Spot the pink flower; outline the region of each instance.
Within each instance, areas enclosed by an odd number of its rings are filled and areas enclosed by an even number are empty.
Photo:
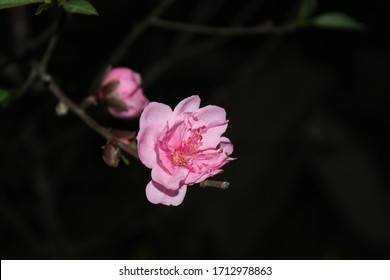
[[[99,98],[107,104],[109,112],[115,117],[125,119],[133,119],[139,117],[142,112],[149,101],[144,95],[142,89],[140,88],[141,78],[139,74],[127,68],[114,68],[108,72],[103,80],[101,88],[99,92]]]
[[[140,119],[140,130],[137,137],[138,143],[138,152],[141,162],[152,170],[151,175],[152,179],[146,187],[146,195],[149,201],[155,204],[178,205],[182,203],[187,190],[187,186],[202,182],[209,177],[222,172],[221,167],[232,160],[229,156],[233,151],[233,146],[228,138],[221,136],[227,128],[226,112],[223,108],[211,105],[200,108],[200,96],[191,96],[181,101],[173,111],[170,107],[162,103],[152,102],[145,108]]]

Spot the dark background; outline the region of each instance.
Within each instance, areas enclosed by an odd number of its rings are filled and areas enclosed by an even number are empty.
[[[226,108],[230,122],[226,135],[234,143],[237,160],[225,166],[225,172],[215,178],[232,182],[229,190],[190,188],[182,205],[175,207],[149,204],[143,191],[150,178],[150,171],[135,159],[130,159],[130,166],[107,167],[100,155],[105,140],[89,128],[72,113],[58,118],[55,112],[56,99],[38,82],[22,97],[0,111],[0,254],[2,259],[206,259],[390,259],[390,186],[389,182],[390,152],[390,75],[389,16],[384,1],[320,1],[316,14],[338,10],[364,23],[368,30],[363,32],[306,28],[289,34],[230,37],[204,36],[150,28],[137,41],[116,66],[127,66],[142,74],[144,91],[150,100],[166,103],[173,107],[182,99],[193,94],[199,94],[203,105],[215,104]],[[78,103],[87,96],[91,83],[102,64],[132,28],[149,14],[160,1],[92,1],[100,15],[96,17],[77,15],[68,18],[48,69],[69,96]],[[206,0],[188,1],[178,0],[161,18],[215,26],[230,26],[241,13],[241,25],[258,25],[269,19],[280,25],[296,16],[298,1]],[[0,70],[0,87],[19,87],[27,77],[30,60],[41,58],[45,43],[25,53],[15,37],[14,28],[26,21],[28,38],[33,38],[53,23],[58,15],[56,8],[34,17],[36,5],[24,9],[0,10],[0,60],[19,58],[19,62],[4,64]],[[139,122],[113,119],[103,108],[91,108],[87,111],[101,124],[112,128],[136,130]]]

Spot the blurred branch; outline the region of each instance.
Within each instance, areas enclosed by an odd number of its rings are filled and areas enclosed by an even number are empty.
[[[262,25],[250,27],[215,27],[184,23],[154,18],[151,23],[153,26],[164,29],[186,32],[195,33],[206,35],[227,36],[246,36],[266,34],[279,34],[293,31],[298,27],[295,21],[288,22],[284,24],[276,27],[272,21],[268,21]]]
[[[208,0],[201,0],[196,2],[196,4],[191,12],[191,14],[188,18],[188,21],[194,24],[199,24],[204,25],[218,14],[223,8],[223,6],[227,0],[216,0],[212,1]],[[178,35],[176,39],[173,43],[173,50],[180,49],[183,45],[188,45],[190,41],[196,34],[185,32],[183,32]]]
[[[67,250],[68,237],[64,230],[63,225],[55,207],[55,190],[54,185],[49,175],[45,161],[44,163],[43,150],[43,143],[37,139],[33,139],[34,143],[31,148],[35,161],[32,171],[33,171],[32,180],[34,183],[35,189],[38,196],[38,203],[37,208],[39,209],[39,213],[41,217],[41,221],[47,238],[47,247],[54,257],[59,253],[61,257],[69,256]]]
[[[12,43],[13,50],[15,55],[18,56],[22,55],[25,50],[27,39],[28,41],[29,33],[29,26],[27,14],[26,10],[26,6],[21,6],[10,10],[11,19],[12,23],[13,45]]]
[[[227,189],[229,187],[230,183],[226,181],[219,181],[209,180],[205,180],[199,184],[200,186],[200,187],[204,188],[209,187],[213,187],[221,189]]]
[[[23,96],[27,91],[30,87],[34,81],[36,77],[38,72],[36,68],[34,67],[32,67],[30,71],[29,75],[26,81],[24,82],[16,93],[16,94],[18,98]]]
[[[58,35],[55,34],[51,39],[48,45],[41,61],[39,65],[39,73],[46,73],[48,63],[51,57],[58,40]]]
[[[0,213],[4,218],[13,228],[15,232],[25,240],[28,246],[32,247],[35,252],[39,244],[39,240],[34,230],[21,216],[15,208],[14,204],[8,201],[8,199],[4,197],[4,192],[0,192]]]
[[[231,37],[213,37],[202,42],[194,44],[189,44],[188,46],[179,48],[175,47],[178,43],[174,44],[173,49],[171,55],[160,60],[156,62],[146,70],[143,76],[143,87],[146,88],[152,84],[161,74],[166,72],[172,66],[181,61],[194,56],[209,52],[226,42]],[[254,14],[262,4],[263,4],[264,0],[251,0],[246,2],[244,6],[239,10],[235,16],[232,21],[232,27],[243,25],[252,18]],[[180,38],[176,41],[181,43],[186,40]],[[187,33],[186,32],[187,36],[191,33]]]
[[[26,46],[26,49],[29,50],[35,49],[40,46],[44,43],[56,32],[57,28],[57,22],[55,22],[52,24],[43,31],[29,41]]]
[[[103,64],[97,75],[93,81],[88,91],[91,95],[96,91],[99,84],[104,74],[109,66],[117,64],[125,55],[130,46],[150,27],[152,20],[162,14],[167,8],[173,4],[177,0],[165,0],[160,3],[146,18],[131,30],[122,42],[114,51],[111,55]]]

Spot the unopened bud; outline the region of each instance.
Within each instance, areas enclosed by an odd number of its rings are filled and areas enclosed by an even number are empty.
[[[63,102],[59,102],[56,107],[55,109],[58,116],[63,116],[67,114],[69,109]]]
[[[127,68],[115,68],[108,71],[103,81],[98,94],[100,101],[106,104],[110,113],[116,117],[126,119],[133,119],[139,117],[149,101],[144,95],[140,86],[141,84],[141,78],[139,74]]]
[[[115,143],[109,142],[104,146],[103,147],[103,151],[102,156],[103,154],[103,159],[107,165],[111,166],[112,167],[117,167],[119,163],[119,161],[121,157],[121,151],[117,144]]]
[[[110,132],[114,137],[126,145],[129,146],[133,143],[136,136],[136,132],[132,131],[120,130],[114,130]]]

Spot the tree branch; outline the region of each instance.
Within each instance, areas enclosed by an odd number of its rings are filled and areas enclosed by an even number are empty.
[[[82,120],[91,128],[102,136],[109,141],[116,138],[111,133],[110,129],[104,127],[99,124],[92,118],[79,106],[66,96],[58,85],[54,81],[49,74],[44,72],[40,72],[40,76],[42,81],[47,84],[48,89],[50,90],[53,95],[57,97],[57,99],[63,103]],[[126,145],[119,139],[117,139],[120,148],[137,159],[139,158],[137,151],[132,149]]]
[[[54,35],[50,41],[41,61],[36,70],[40,78],[47,86],[50,91],[59,101],[63,103],[82,120],[91,128],[109,141],[116,138],[111,133],[110,129],[104,127],[99,124],[92,118],[77,104],[70,99],[62,90],[56,82],[52,79],[51,75],[47,73],[47,65],[50,59],[58,39],[57,35]],[[138,159],[138,155],[137,151],[132,149],[126,145],[119,139],[117,140],[121,149],[134,157]]]
[[[173,4],[177,0],[165,0],[160,3],[146,18],[131,30],[122,42],[114,51],[111,55],[103,64],[96,77],[93,81],[89,90],[87,93],[94,94],[104,74],[109,66],[117,64],[125,55],[130,46],[150,27],[152,20],[162,14],[167,8]]]
[[[227,189],[229,187],[230,183],[226,181],[221,181],[209,180],[205,180],[199,184],[200,186],[200,187],[204,188],[209,187],[213,187],[221,189]]]
[[[271,21],[267,22],[262,25],[250,27],[215,27],[183,23],[155,18],[150,22],[153,26],[164,29],[171,30],[186,32],[195,33],[206,35],[227,36],[252,36],[264,34],[279,34],[293,31],[297,28],[297,24],[294,21],[285,23],[284,25],[279,26],[275,26]]]

